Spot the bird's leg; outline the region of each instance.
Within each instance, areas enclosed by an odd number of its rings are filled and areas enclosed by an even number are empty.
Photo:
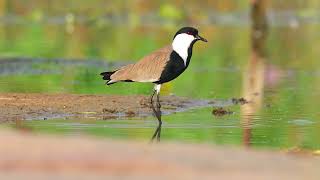
[[[159,123],[162,123],[161,118],[162,113],[161,112],[161,108],[160,110],[161,107],[159,99],[161,86],[160,84],[159,84],[155,86],[155,88],[157,95],[157,116]]]
[[[162,126],[162,124],[158,124],[158,126],[155,131],[151,139],[151,141],[152,143],[157,136],[157,140],[159,143],[160,139],[160,135]]]
[[[161,117],[161,110],[160,112],[158,104],[157,106],[157,111],[155,108],[153,104],[152,103],[152,108],[154,113],[158,120],[158,126],[155,131],[151,139],[151,142],[153,142],[153,141],[156,137],[158,142],[160,141],[161,133],[162,124]]]
[[[161,120],[161,111],[160,109],[161,107],[159,99],[159,96],[161,85],[157,84],[159,85],[155,85],[154,91],[151,97],[151,106],[154,114],[157,118],[160,124]],[[153,102],[153,98],[155,94],[156,92],[157,94],[157,109],[155,109]]]
[[[161,111],[160,109],[161,107],[159,99],[159,94],[161,85],[155,85],[155,89],[151,97],[151,105],[154,115],[157,117],[158,121],[158,126],[152,137],[151,141],[153,141],[157,136],[157,141],[160,141],[161,131],[162,124],[161,117]],[[155,94],[156,92],[157,94],[157,109],[155,109],[153,102],[153,98]]]
[[[157,110],[161,118],[162,113],[161,110],[160,97],[158,93],[157,95]]]
[[[155,89],[150,97],[150,103],[153,110],[154,107],[153,102],[153,98],[156,92],[156,91]]]
[[[155,89],[152,94],[150,98],[151,107],[153,111],[154,114],[157,118],[158,120],[158,116],[157,113],[158,115],[157,111],[154,106],[153,99],[153,98],[157,91],[155,90],[157,89]],[[151,141],[152,143],[155,138],[156,137],[157,137],[159,130],[159,124],[155,131],[151,139]]]
[[[161,106],[159,98],[159,92],[157,95],[157,111],[159,118],[158,117],[159,124],[159,128],[157,138],[158,141],[160,141],[161,131],[162,122],[161,118],[162,114],[161,110]]]
[[[154,96],[156,92],[156,90],[154,90],[152,95],[151,96],[150,100],[151,106],[152,109],[154,114],[157,118],[158,120],[158,115],[157,111],[154,106],[153,99]]]
[[[151,139],[151,141],[152,143],[157,136],[157,141],[160,142],[161,135],[162,121],[158,119],[158,126],[155,131]]]

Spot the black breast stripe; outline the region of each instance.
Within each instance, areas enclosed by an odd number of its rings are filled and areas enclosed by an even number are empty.
[[[188,66],[185,66],[183,59],[174,51],[173,50],[170,56],[170,60],[167,63],[162,73],[159,81],[154,82],[154,83],[159,84],[165,83],[170,81],[174,79],[180,75],[187,67]]]

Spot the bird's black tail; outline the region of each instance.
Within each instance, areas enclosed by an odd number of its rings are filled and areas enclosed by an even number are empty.
[[[111,82],[111,75],[117,71],[113,71],[111,72],[103,72],[99,74],[102,76],[103,76],[103,80],[105,80],[108,82],[106,84],[109,85],[114,83],[108,83],[110,80]]]

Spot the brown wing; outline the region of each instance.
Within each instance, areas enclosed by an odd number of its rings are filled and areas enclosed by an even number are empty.
[[[111,81],[110,82],[124,81],[129,80],[139,82],[153,82],[158,81],[165,66],[168,61],[169,61],[170,55],[172,51],[172,47],[171,45],[160,49],[146,56],[136,63],[134,64],[130,64],[121,68],[114,73],[111,77]]]

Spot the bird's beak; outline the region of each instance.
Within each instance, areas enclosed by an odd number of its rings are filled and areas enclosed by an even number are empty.
[[[199,40],[206,42],[209,42],[207,40],[199,35],[196,35],[196,39]]]

